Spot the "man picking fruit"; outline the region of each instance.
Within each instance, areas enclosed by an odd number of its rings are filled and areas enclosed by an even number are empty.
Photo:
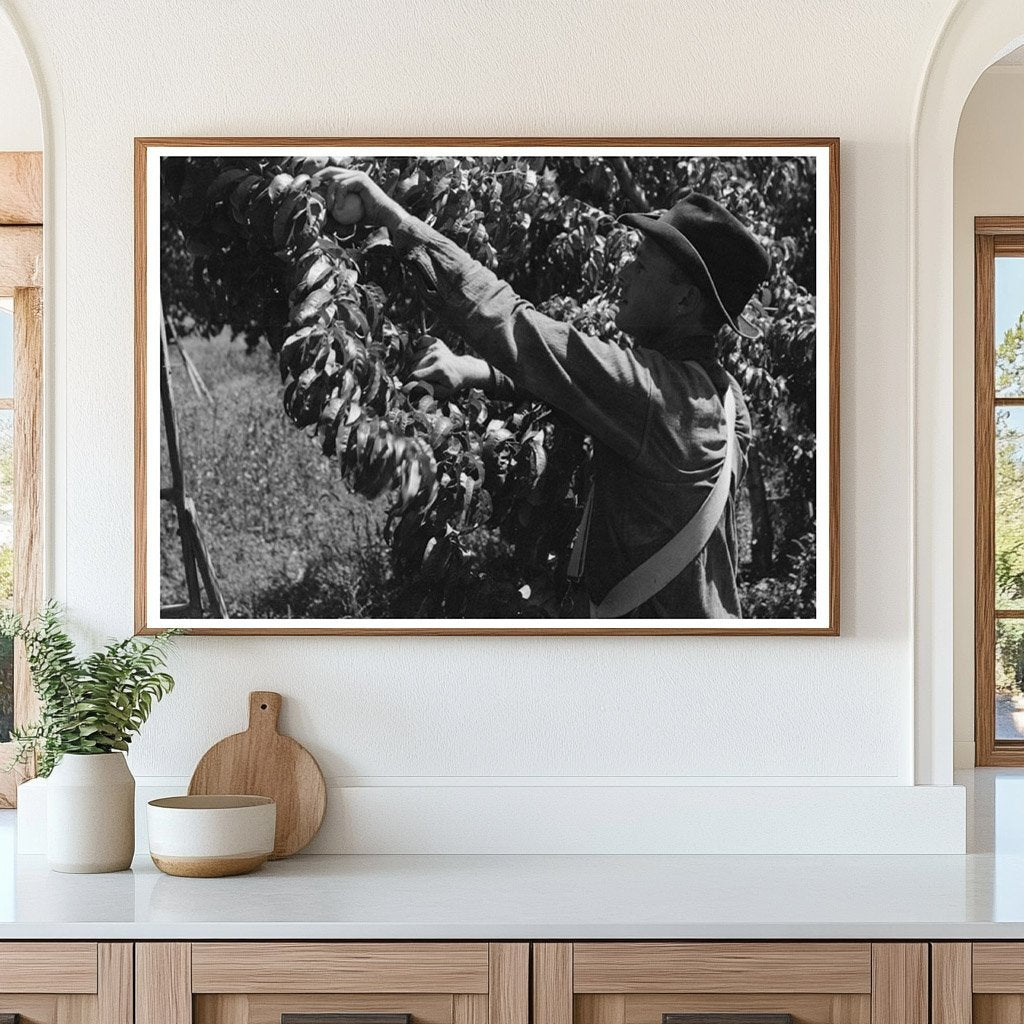
[[[364,219],[387,228],[397,249],[421,268],[439,310],[477,355],[459,355],[437,340],[418,352],[412,378],[431,383],[442,396],[470,386],[502,391],[514,385],[573,418],[594,439],[594,482],[573,552],[569,573],[583,582],[590,616],[601,618],[686,619],[740,618],[735,504],[751,434],[749,414],[739,385],[717,362],[715,335],[725,325],[749,337],[758,333],[741,313],[770,268],[770,258],[751,233],[718,202],[692,192],[661,215],[627,214],[620,219],[643,235],[635,259],[620,271],[621,296],[615,324],[635,341],[632,350],[584,334],[569,324],[546,317],[452,241],[408,213],[363,172],[345,170],[336,177],[333,210],[355,220],[357,196]]]

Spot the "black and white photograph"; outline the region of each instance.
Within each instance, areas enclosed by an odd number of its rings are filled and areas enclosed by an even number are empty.
[[[177,626],[196,632],[817,633],[838,633],[838,253],[838,143],[834,140],[338,140],[264,144],[261,140],[137,139],[137,626],[142,633]]]

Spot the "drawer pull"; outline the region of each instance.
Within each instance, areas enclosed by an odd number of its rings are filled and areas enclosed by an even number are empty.
[[[794,1024],[792,1015],[787,1013],[663,1013],[662,1018],[662,1024]]]
[[[285,1013],[281,1015],[281,1024],[412,1024],[412,1015],[408,1013],[374,1013],[351,1012],[347,1013]],[[7,1024],[1,1019],[0,1024]]]

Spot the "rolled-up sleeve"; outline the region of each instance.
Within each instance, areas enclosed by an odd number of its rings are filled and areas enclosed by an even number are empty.
[[[514,384],[572,417],[597,439],[631,461],[642,451],[651,402],[651,376],[647,367],[630,350],[588,335],[568,324],[545,316],[459,246],[414,217],[408,217],[392,233],[395,247],[416,267],[429,300],[481,357],[510,378]]]

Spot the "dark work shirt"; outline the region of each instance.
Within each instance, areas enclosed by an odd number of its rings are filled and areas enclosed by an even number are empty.
[[[526,391],[572,417],[594,440],[594,503],[583,579],[591,600],[598,604],[611,588],[673,538],[694,515],[714,485],[726,453],[726,428],[722,396],[731,387],[737,403],[736,435],[740,464],[725,511],[705,548],[669,585],[630,614],[629,618],[690,619],[741,617],[736,578],[738,564],[734,502],[751,435],[749,414],[739,385],[715,360],[713,338],[687,338],[655,349],[640,347],[630,350],[583,333],[569,324],[546,317],[453,242],[415,218],[407,217],[393,233],[396,246],[419,265],[434,288],[445,316],[481,357]]]

